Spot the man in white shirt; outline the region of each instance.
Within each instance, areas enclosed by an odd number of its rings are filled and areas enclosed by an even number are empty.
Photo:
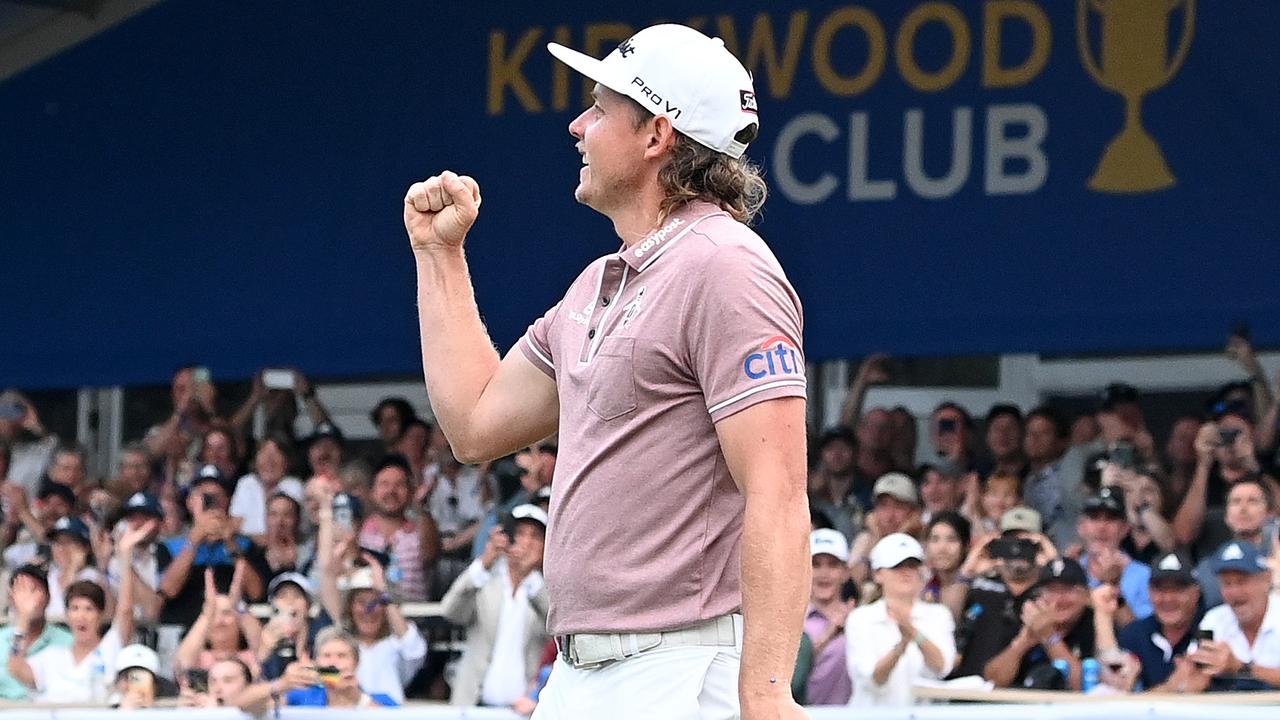
[[[513,509],[510,524],[494,529],[484,552],[453,584],[443,600],[442,614],[450,621],[467,627],[467,644],[452,687],[451,704],[461,706],[478,705],[509,706],[525,694],[529,684],[539,671],[539,658],[547,639],[545,628],[548,600],[541,573],[547,514],[535,505],[522,505]]]
[[[1266,561],[1255,546],[1246,541],[1234,541],[1223,546],[1213,559],[1225,604],[1207,611],[1200,625],[1201,630],[1213,631],[1213,640],[1200,641],[1196,650],[1188,655],[1191,660],[1204,667],[1206,672],[1214,677],[1214,689],[1274,689],[1280,686],[1280,596],[1271,592],[1271,572]]]

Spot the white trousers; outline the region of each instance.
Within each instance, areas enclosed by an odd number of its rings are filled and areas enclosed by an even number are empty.
[[[694,647],[659,648],[599,669],[576,669],[558,657],[531,720],[736,720],[740,717],[738,687],[741,647]]]

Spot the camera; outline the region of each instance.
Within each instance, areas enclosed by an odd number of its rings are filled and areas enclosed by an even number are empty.
[[[1122,468],[1131,469],[1136,467],[1136,450],[1133,444],[1125,442],[1117,442],[1108,449],[1107,456],[1108,461]]]
[[[943,418],[938,421],[938,432],[940,435],[953,434],[957,432],[958,428],[958,421],[952,418]]]
[[[209,675],[208,670],[193,668],[186,670],[186,682],[191,691],[198,693],[207,693],[209,689]]]
[[[1001,537],[992,541],[987,547],[988,554],[994,559],[1015,560],[1024,560],[1030,562],[1034,562],[1038,549],[1037,543],[1029,539],[1013,537]]]
[[[1218,445],[1221,447],[1229,447],[1233,445],[1242,432],[1237,428],[1218,427]]]

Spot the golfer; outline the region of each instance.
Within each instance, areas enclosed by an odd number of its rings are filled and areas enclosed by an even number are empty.
[[[545,555],[545,574],[550,600],[548,625],[561,651],[535,714],[536,720],[804,718],[788,690],[809,593],[809,519],[805,489],[805,386],[801,304],[770,249],[747,225],[764,201],[765,184],[742,154],[759,129],[751,76],[720,42],[680,25],[658,25],[638,32],[601,61],[552,43],[553,56],[594,81],[594,104],[568,125],[582,164],[574,197],[611,220],[622,248],[591,263],[503,360],[496,354],[478,314],[462,246],[482,204],[476,181],[447,171],[410,187],[403,217],[416,259],[424,372],[433,410],[457,457],[468,463],[504,456],[558,431],[559,446]]]

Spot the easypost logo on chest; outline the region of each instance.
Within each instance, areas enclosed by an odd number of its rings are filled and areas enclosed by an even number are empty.
[[[767,376],[784,375],[798,375],[801,371],[795,344],[786,337],[779,335],[770,338],[763,342],[758,350],[746,356],[743,367],[746,376],[751,379],[760,379]]]
[[[682,218],[673,218],[664,226],[649,236],[634,249],[634,256],[638,259],[642,258],[648,253],[659,246],[677,229],[686,223]]]

